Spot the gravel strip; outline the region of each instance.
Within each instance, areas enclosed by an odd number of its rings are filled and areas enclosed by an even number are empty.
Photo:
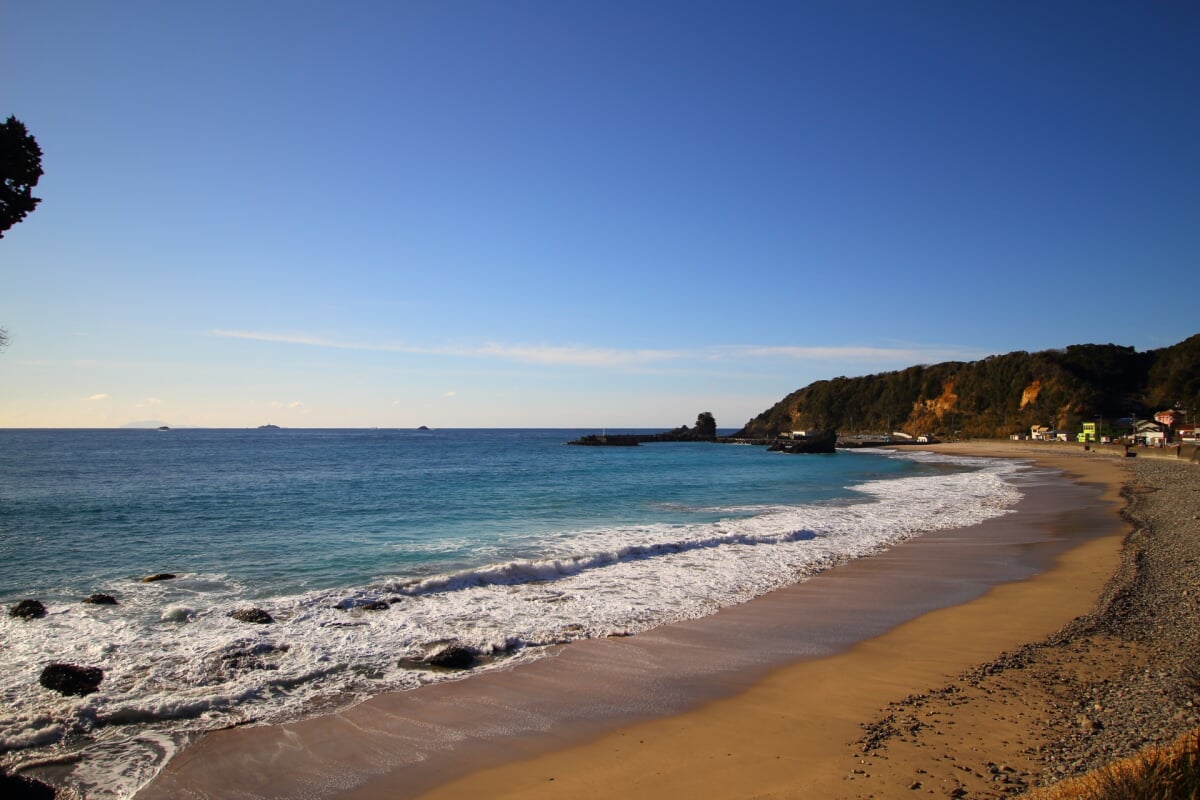
[[[1131,471],[1122,493],[1127,504],[1122,513],[1131,530],[1124,543],[1121,563],[1094,608],[1042,642],[1026,645],[966,672],[948,685],[892,703],[879,719],[865,725],[851,779],[867,784],[846,796],[865,798],[894,797],[898,787],[939,796],[999,799],[1082,774],[1152,745],[1166,745],[1200,724],[1200,466],[1177,460],[1141,458],[1124,462]],[[874,771],[879,781],[866,780]]]
[[[1122,514],[1134,529],[1125,542],[1122,565],[1092,613],[1075,621],[1047,643],[1046,647],[1068,649],[1087,637],[1101,636],[1137,655],[1118,673],[1090,686],[1081,680],[1070,686],[1065,699],[1072,704],[1057,722],[1055,740],[1045,754],[1044,780],[1079,774],[1152,745],[1165,745],[1200,722],[1200,467],[1179,462],[1147,459],[1132,464],[1132,478],[1123,493],[1129,502]]]

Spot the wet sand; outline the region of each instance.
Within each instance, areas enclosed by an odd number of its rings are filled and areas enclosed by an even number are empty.
[[[1089,609],[1118,562],[1121,538],[1114,493],[1125,475],[1121,459],[1032,452],[1041,464],[1071,473],[1074,483],[1034,470],[1018,512],[973,529],[928,535],[703,620],[660,628],[631,638],[589,641],[558,649],[556,656],[461,681],[377,697],[343,712],[287,725],[243,728],[211,734],[176,758],[138,797],[334,797],[357,798],[453,797],[853,797],[853,778],[870,774],[858,754],[863,725],[888,703],[928,689],[1003,651],[1045,636]],[[1031,456],[1030,452],[975,448],[972,454]]]

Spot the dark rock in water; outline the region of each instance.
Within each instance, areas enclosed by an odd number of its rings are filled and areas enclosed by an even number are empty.
[[[425,663],[431,666],[449,669],[468,669],[475,665],[478,654],[471,648],[456,645],[445,648],[429,655],[424,659]]]
[[[142,582],[147,583],[175,579],[177,576],[171,573],[159,573],[142,578]]]
[[[258,608],[250,608],[246,609],[240,609],[230,612],[229,616],[237,620],[248,623],[261,624],[267,624],[275,622],[273,618],[266,610]]]
[[[44,604],[35,599],[25,599],[9,609],[9,616],[27,619],[37,619],[45,616],[47,612]]]
[[[290,650],[289,645],[275,645],[268,643],[261,643],[248,648],[235,650],[224,654],[219,658],[224,671],[278,670],[279,666],[274,662]]]
[[[366,597],[359,596],[346,598],[340,601],[332,607],[338,610],[345,611],[355,610],[374,611],[385,610],[390,607],[390,603],[395,601],[395,597],[390,601],[384,598],[369,599]]]
[[[434,668],[456,670],[466,670],[478,665],[482,656],[479,651],[467,646],[446,641],[428,645],[424,654],[413,658],[403,658],[399,660],[398,665],[403,668],[412,669],[421,669]]]
[[[35,779],[11,773],[0,769],[0,796],[10,800],[55,800],[57,791],[49,785]]]
[[[114,596],[106,593],[95,593],[83,600],[83,603],[101,605],[116,605],[119,603]]]
[[[62,663],[51,663],[42,671],[39,681],[42,686],[68,696],[84,696],[97,690],[104,677],[103,671],[95,667],[83,667],[75,665]]]

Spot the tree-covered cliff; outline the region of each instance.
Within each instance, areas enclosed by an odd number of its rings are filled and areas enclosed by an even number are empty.
[[[1189,411],[1189,421],[1200,408],[1200,337],[1199,333],[1172,347],[1142,352],[1118,345],[1079,345],[1036,353],[1016,352],[972,362],[948,362],[862,377],[819,381],[794,392],[747,423],[738,436],[772,436],[782,431],[833,428],[844,434],[903,431],[916,435],[995,437],[1028,431],[1032,425],[1045,425],[1065,430],[1079,430],[1083,421],[1109,420],[1132,415],[1147,416],[1155,411],[1176,406]]]

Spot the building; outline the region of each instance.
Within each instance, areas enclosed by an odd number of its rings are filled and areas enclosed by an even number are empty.
[[[1159,446],[1166,442],[1166,434],[1164,430],[1165,425],[1159,422],[1148,420],[1140,420],[1135,423],[1134,430],[1134,437],[1135,443],[1150,446]]]
[[[1031,432],[1030,439],[1037,441],[1048,441],[1054,439],[1054,432],[1047,426],[1035,425],[1031,427]]]
[[[1154,414],[1154,419],[1163,425],[1170,427],[1174,427],[1177,422],[1183,417],[1182,413],[1173,409],[1163,410]]]

